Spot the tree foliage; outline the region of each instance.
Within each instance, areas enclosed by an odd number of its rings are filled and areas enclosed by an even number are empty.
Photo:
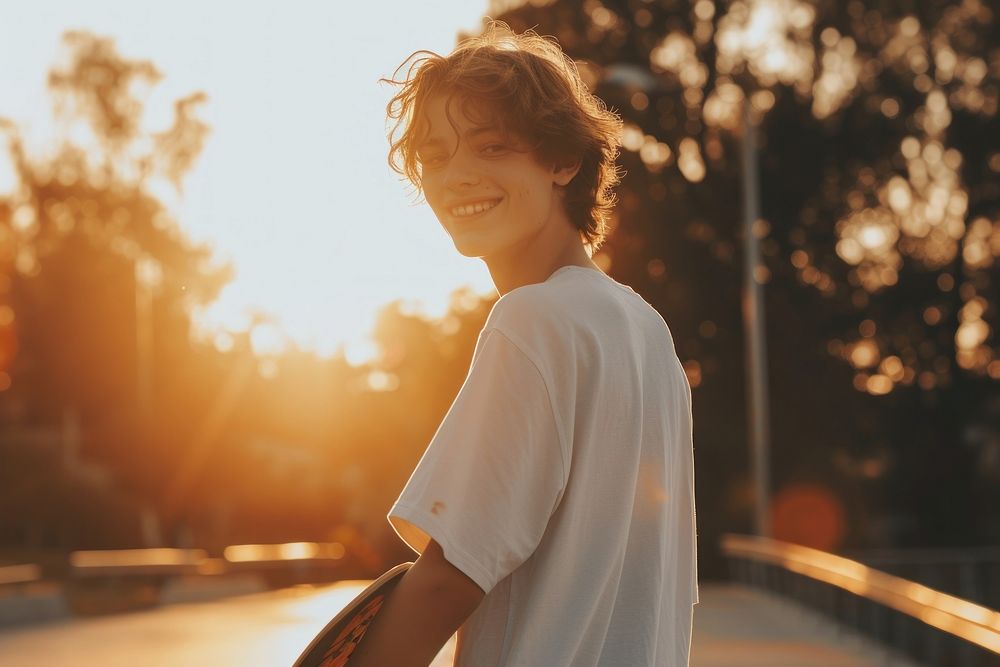
[[[742,305],[742,106],[749,105],[759,153],[762,217],[755,225],[764,257],[754,274],[765,285],[775,497],[795,483],[812,482],[829,490],[845,509],[846,529],[833,543],[848,546],[963,543],[997,540],[1000,526],[985,508],[996,504],[1000,424],[995,402],[1000,371],[996,287],[1000,243],[998,94],[1000,53],[994,9],[980,2],[805,2],[797,0],[678,1],[558,0],[551,2],[494,2],[489,16],[557,38],[601,97],[625,119],[621,205],[602,261],[644,295],[667,318],[695,392],[696,452],[702,503],[698,514],[709,540],[749,519],[752,503],[747,476]],[[802,540],[809,517],[802,514],[797,525],[777,526],[779,536]],[[964,436],[971,423],[980,437]]]

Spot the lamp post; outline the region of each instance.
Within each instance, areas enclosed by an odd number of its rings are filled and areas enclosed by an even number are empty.
[[[152,307],[153,291],[160,281],[162,273],[159,263],[154,259],[133,246],[130,256],[134,268],[137,370],[137,401],[139,417],[139,433],[141,438],[145,439],[149,433],[152,411],[153,336]],[[143,538],[146,547],[161,546],[163,542],[161,532],[159,517],[152,507],[146,506],[141,509],[140,519]]]
[[[748,428],[755,493],[755,523],[757,535],[771,538],[770,509],[770,437],[765,314],[762,284],[756,274],[761,262],[760,246],[755,223],[759,218],[759,185],[755,129],[751,115],[749,95],[744,94],[742,104],[742,188],[743,192],[744,280],[742,307],[745,334],[746,382]]]
[[[151,413],[152,387],[152,355],[153,349],[152,304],[151,283],[156,279],[152,275],[155,271],[152,260],[141,254],[134,258],[134,269],[137,360],[137,398],[140,420],[144,427],[148,423]]]

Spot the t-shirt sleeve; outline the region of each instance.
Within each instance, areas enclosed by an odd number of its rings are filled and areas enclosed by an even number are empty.
[[[482,331],[466,379],[423,455],[387,517],[399,537],[420,554],[432,538],[441,545],[445,558],[479,585],[487,593],[531,556],[540,542],[565,488],[566,474],[562,447],[549,392],[537,366],[525,352],[498,328]]]

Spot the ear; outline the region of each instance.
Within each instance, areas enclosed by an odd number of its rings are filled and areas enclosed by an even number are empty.
[[[568,162],[558,163],[553,166],[553,176],[555,183],[561,186],[565,186],[569,184],[578,172],[581,166],[581,159],[573,159]]]

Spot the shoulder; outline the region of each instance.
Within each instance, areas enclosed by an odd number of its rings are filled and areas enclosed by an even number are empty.
[[[559,335],[559,322],[566,320],[561,312],[558,296],[545,284],[530,284],[511,290],[495,302],[484,325],[484,330],[498,330],[519,343],[534,336]]]
[[[586,310],[578,307],[561,297],[559,291],[546,284],[530,284],[510,291],[495,302],[483,327],[483,336],[494,332],[502,335],[540,368],[555,365],[564,367],[578,351],[580,330],[587,328],[580,320],[588,316]]]
[[[487,320],[487,326],[494,324],[509,323],[525,317],[534,317],[545,312],[553,301],[551,290],[545,289],[545,284],[530,284],[513,289],[502,296],[494,303]]]

